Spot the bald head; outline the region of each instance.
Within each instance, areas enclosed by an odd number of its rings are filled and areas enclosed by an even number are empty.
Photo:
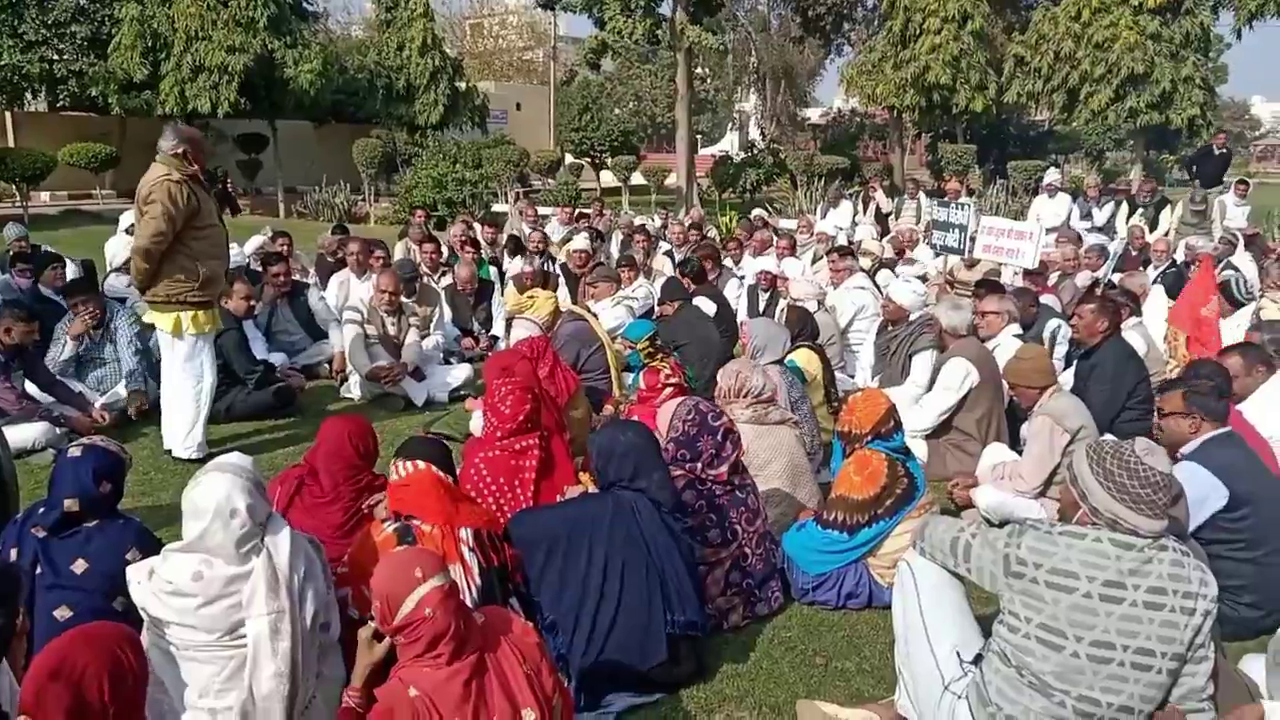
[[[456,289],[460,292],[466,295],[470,295],[474,293],[477,288],[479,279],[477,266],[471,262],[466,260],[462,260],[457,263],[453,270],[453,282]]]
[[[402,300],[402,285],[400,277],[394,269],[388,267],[378,272],[375,278],[374,287],[374,305],[384,313],[392,313],[398,308]]]
[[[1140,300],[1144,300],[1147,296],[1150,290],[1150,281],[1145,271],[1131,271],[1123,274],[1117,282],[1118,287],[1132,293]]]

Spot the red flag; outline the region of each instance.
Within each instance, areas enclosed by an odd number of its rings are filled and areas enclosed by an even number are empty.
[[[1213,358],[1222,348],[1219,325],[1220,318],[1216,271],[1212,256],[1202,254],[1185,287],[1169,311],[1168,320],[1169,329],[1175,329],[1185,336],[1188,359]]]

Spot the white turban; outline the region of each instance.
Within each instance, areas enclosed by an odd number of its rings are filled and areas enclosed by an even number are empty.
[[[134,241],[133,237],[122,233],[118,233],[107,240],[104,246],[104,257],[107,273],[122,267],[129,261]]]
[[[634,226],[639,227],[643,226],[646,227],[651,226],[653,223],[652,219],[647,216],[637,216],[634,220]]]
[[[771,254],[756,257],[752,259],[750,268],[752,276],[761,272],[766,272],[775,275],[781,274],[781,267],[776,257]]]
[[[239,244],[233,242],[229,244],[229,267],[233,269],[245,267],[248,263],[246,254]]]
[[[869,240],[878,242],[879,237],[878,228],[874,225],[860,224],[854,228],[853,239],[853,244],[859,244]]]
[[[832,222],[824,219],[816,223],[814,227],[814,234],[824,234],[833,239],[836,237],[839,231],[838,227]]]
[[[565,247],[565,253],[579,251],[593,252],[590,236],[584,232],[574,235],[569,243]]]
[[[124,234],[127,229],[136,224],[136,215],[134,209],[128,209],[121,213],[118,219],[117,228],[117,234]]]
[[[749,214],[752,219],[759,218],[763,218],[767,219],[769,216],[768,212],[762,208],[758,207],[752,209]]]
[[[789,278],[798,278],[803,277],[807,274],[805,264],[803,261],[796,257],[787,257],[779,262],[780,270],[779,274]]]
[[[257,234],[248,239],[242,248],[243,252],[246,257],[252,257],[262,250],[268,242],[267,235]]]
[[[918,278],[922,278],[928,274],[928,268],[926,264],[918,262],[912,263],[899,263],[895,269],[895,275],[900,278],[905,277]]]
[[[886,297],[892,302],[910,313],[915,313],[924,310],[928,292],[926,286],[916,278],[910,277],[897,277],[886,288]]]
[[[858,244],[857,251],[862,252],[864,251],[869,254],[873,254],[880,259],[884,256],[885,245],[873,237],[868,239],[863,240]]]
[[[797,302],[802,303],[812,301],[820,303],[825,299],[825,290],[819,285],[812,280],[805,278],[790,278],[787,287],[789,297]]]
[[[1056,167],[1049,167],[1046,171],[1043,177],[1041,185],[1042,187],[1052,185],[1056,187],[1061,187],[1063,177],[1061,171]]]

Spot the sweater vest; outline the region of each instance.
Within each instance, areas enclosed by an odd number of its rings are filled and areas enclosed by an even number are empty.
[[[494,335],[493,326],[492,302],[495,291],[494,283],[486,279],[479,279],[473,296],[469,297],[451,284],[444,289],[445,300],[451,312],[451,321],[463,336],[476,335]]]
[[[309,283],[294,280],[290,289],[285,295],[285,299],[294,318],[305,333],[314,342],[328,340],[328,333],[315,319],[308,299]],[[266,321],[266,327],[269,334],[277,306],[273,304],[268,311]]]
[[[759,290],[757,285],[753,284],[747,287],[747,315],[749,319],[760,317],[774,318],[777,308],[779,300],[779,294],[776,289],[770,293],[769,297],[762,309],[759,304]]]
[[[1138,213],[1142,213],[1148,232],[1154,232],[1159,226],[1160,216],[1171,203],[1167,196],[1162,195],[1145,208],[1140,207],[1134,197],[1127,198],[1125,202],[1128,209],[1127,219],[1130,223]]]
[[[994,356],[976,337],[970,336],[956,341],[936,362],[930,384],[931,390],[943,366],[951,358],[963,358],[973,365],[979,376],[979,383],[967,393],[950,416],[943,420],[926,438],[928,453],[925,471],[927,481],[950,480],[958,475],[975,473],[981,451],[992,442],[1008,443],[1008,431],[1004,409],[1006,403],[1002,376]]]

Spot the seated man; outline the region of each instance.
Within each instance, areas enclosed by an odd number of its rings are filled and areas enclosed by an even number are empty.
[[[635,255],[626,252],[616,260],[615,267],[621,279],[621,287],[617,296],[630,307],[636,318],[652,319],[656,302],[657,291],[652,282],[645,278],[641,270],[640,264]]]
[[[919,280],[907,277],[894,279],[880,303],[881,319],[870,334],[864,337],[862,350],[857,354],[858,367],[856,376],[863,385],[873,385],[885,390],[905,419],[907,411],[914,406],[930,387],[939,353],[936,318],[925,310],[927,289]],[[841,309],[837,306],[837,318],[841,317]],[[842,295],[837,301],[845,300]]]
[[[325,291],[332,276],[345,267],[346,260],[344,243],[350,232],[346,225],[340,223],[332,226],[329,232],[321,236],[318,243],[318,251],[315,258],[313,275],[308,281]]]
[[[8,272],[11,255],[16,252],[29,252],[33,257],[45,250],[43,246],[31,242],[28,230],[25,226],[17,222],[8,222],[3,229],[3,241],[5,246],[3,252],[0,252],[0,272]]]
[[[976,508],[982,517],[995,524],[1023,519],[1046,520],[1057,517],[1059,496],[1067,475],[1070,461],[1078,449],[1099,437],[1092,416],[1079,398],[1058,386],[1055,368],[1047,350],[1040,346],[1024,342],[1005,365],[1003,375],[1013,401],[1029,415],[1023,427],[1023,449],[1021,457],[1003,443],[993,443],[983,449],[974,475],[959,475],[948,484],[949,495],[958,509]]]
[[[1009,295],[1017,302],[1020,312],[1019,325],[1021,332],[1019,337],[1025,343],[1030,343],[1044,347],[1048,350],[1056,371],[1059,375],[1063,372],[1071,337],[1071,331],[1067,321],[1056,309],[1042,302],[1036,290],[1029,287],[1015,287],[1009,291]]]
[[[1280,407],[1280,378],[1276,374],[1276,364],[1270,353],[1261,345],[1249,341],[1226,346],[1218,354],[1218,360],[1230,372],[1233,387],[1232,398],[1242,416],[1252,424],[1270,444],[1274,452],[1280,457],[1280,415],[1275,410]]]
[[[264,336],[269,354],[282,354],[288,366],[298,368],[303,376],[309,378],[331,377],[338,381],[346,375],[346,356],[343,349],[341,322],[328,305],[319,289],[297,278],[292,269],[292,261],[284,254],[272,251],[262,258],[264,281],[254,320],[256,327]]]
[[[593,412],[599,413],[607,401],[622,392],[620,364],[609,336],[597,319],[586,310],[576,305],[560,308],[557,299],[549,291],[533,288],[520,292],[518,287],[513,286],[504,297],[511,318],[521,316],[536,323],[549,338],[558,355],[580,378],[583,390]],[[513,322],[513,330],[507,344],[515,344],[520,336]]]
[[[1219,588],[1217,627],[1224,642],[1247,641],[1273,633],[1280,627],[1280,585],[1272,581],[1280,575],[1280,526],[1274,519],[1280,516],[1280,480],[1249,447],[1243,438],[1228,427],[1229,399],[1216,384],[1179,377],[1161,383],[1157,392],[1156,414],[1160,443],[1180,460],[1172,468],[1186,496],[1186,531],[1203,551]]]
[[[1072,470],[1066,476],[1057,523],[1016,523],[997,528],[939,515],[927,517],[898,566],[891,606],[898,685],[891,705],[866,707],[882,717],[932,718],[989,717],[1018,718],[1149,718],[1167,705],[1179,708],[1184,718],[1217,718],[1214,702],[1215,658],[1213,620],[1219,597],[1211,574],[1182,542],[1171,536],[1167,510],[1174,497],[1173,480],[1165,453],[1147,439],[1127,441],[1096,440],[1071,458]],[[997,595],[1001,611],[987,638],[973,613],[964,583],[966,579]]]
[[[225,288],[220,298],[220,326],[214,340],[217,368],[217,382],[209,419],[209,423],[227,423],[276,419],[294,414],[299,394],[305,387],[305,378],[296,371],[276,366],[255,356],[245,331],[245,322],[254,319],[256,301],[254,288],[244,277],[234,277]]]
[[[304,281],[309,279],[314,272],[306,255],[296,251],[293,236],[286,230],[276,230],[270,235],[268,245],[277,253],[289,260],[291,272],[295,280]],[[268,271],[265,266],[266,254],[262,258],[260,267],[264,274]]]
[[[680,261],[676,267],[677,277],[684,285],[693,299],[693,304],[710,316],[727,351],[731,356],[739,340],[739,328],[736,315],[725,294],[710,280],[704,265],[698,257],[692,256]]]
[[[91,277],[80,277],[64,285],[64,296],[71,310],[56,327],[46,357],[47,366],[68,385],[96,406],[115,412],[123,411],[134,420],[158,399],[158,351],[143,341],[142,323],[137,315],[120,304],[105,297]]]
[[[598,320],[605,332],[611,340],[616,340],[624,329],[636,316],[627,298],[619,293],[622,283],[621,273],[602,262],[596,264],[588,273],[584,280],[584,298],[588,309]]]
[[[0,301],[9,302],[23,299],[35,282],[32,255],[27,251],[13,251],[8,254],[9,268],[8,272],[0,277]]]
[[[479,277],[478,268],[468,260],[462,260],[453,268],[453,282],[443,288],[444,303],[448,305],[449,322],[445,324],[446,348],[452,353],[456,353],[469,362],[482,359],[489,353],[498,348],[506,326],[505,304],[496,284],[491,280]]]
[[[925,478],[930,481],[950,480],[958,475],[975,473],[982,449],[995,442],[1008,444],[1004,389],[999,367],[992,353],[974,335],[973,305],[970,300],[949,296],[939,301],[933,310],[939,329],[942,353],[936,364],[928,391],[912,406],[902,409],[903,428],[910,446],[924,462]]]
[[[1154,403],[1148,371],[1142,359],[1120,333],[1121,312],[1114,300],[1102,295],[1088,295],[1081,299],[1075,307],[1070,324],[1073,338],[1083,349],[1073,369],[1071,389],[1088,407],[1100,433],[1109,434],[1121,439],[1151,436]]]
[[[340,317],[348,302],[367,301],[371,295],[374,274],[370,267],[370,250],[368,240],[358,237],[348,237],[343,239],[345,266],[331,277],[324,291],[325,299],[331,310]]]
[[[1130,344],[1143,360],[1152,384],[1159,384],[1165,377],[1167,363],[1163,338],[1157,342],[1143,321],[1141,299],[1132,291],[1118,287],[1102,291],[1110,298],[1115,301],[1121,312],[1120,335]]]
[[[474,371],[470,364],[440,365],[443,342],[443,317],[437,314],[437,327],[424,329],[417,307],[403,298],[400,278],[394,269],[385,269],[375,277],[373,296],[369,303],[350,303],[343,314],[344,345],[350,367],[347,380],[340,391],[343,397],[361,401],[387,394],[410,400],[418,408],[429,402],[444,404],[461,398],[460,387],[472,379]]]
[[[39,326],[39,348],[43,351],[51,342],[55,328],[68,312],[66,302],[62,295],[62,291],[67,279],[65,257],[48,249],[33,257],[33,273],[36,283],[27,291],[25,301]]]
[[[705,312],[694,305],[692,296],[682,282],[671,281],[663,283],[658,297],[657,324],[659,338],[675,355],[688,372],[691,379],[691,389],[695,395],[708,399],[714,398],[717,374],[722,366],[733,358],[720,338],[713,321]]]

